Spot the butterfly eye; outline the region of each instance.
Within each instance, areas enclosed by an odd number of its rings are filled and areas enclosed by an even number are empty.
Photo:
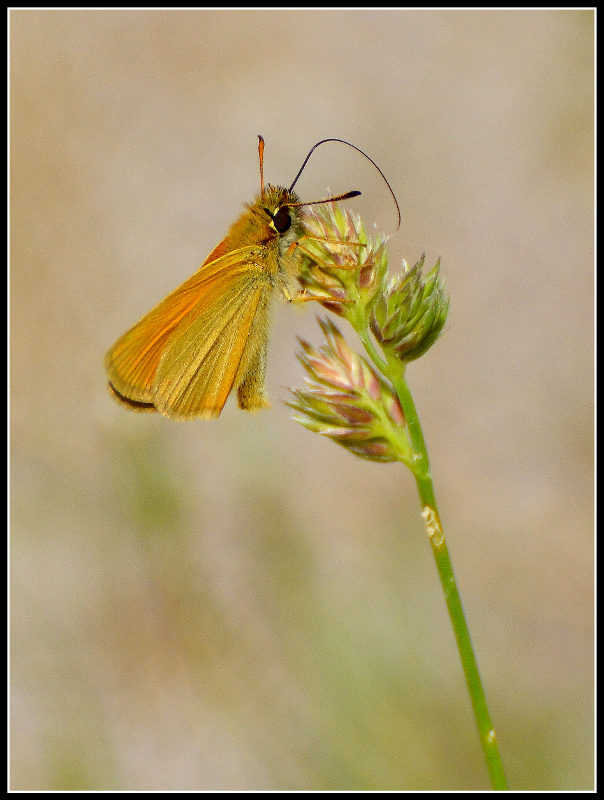
[[[273,217],[273,222],[274,226],[278,233],[283,234],[290,228],[291,224],[291,220],[290,213],[284,208],[280,208]]]

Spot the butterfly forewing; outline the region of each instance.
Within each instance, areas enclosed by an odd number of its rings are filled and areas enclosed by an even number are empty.
[[[192,379],[205,369],[204,358],[209,351],[203,331],[210,331],[215,341],[229,325],[237,327],[237,308],[241,314],[240,302],[253,296],[252,283],[256,280],[262,263],[258,247],[248,246],[231,252],[211,262],[207,262],[190,278],[174,291],[117,341],[107,355],[106,366],[112,391],[119,400],[136,410],[150,410],[156,406],[156,395],[159,390],[165,396],[163,381],[155,379],[159,364],[164,359],[163,378],[180,387],[170,402],[163,399],[161,411],[169,416],[182,416],[178,412],[170,413],[173,404],[178,405],[178,396],[184,394],[185,386],[180,376],[185,373]],[[184,347],[195,356],[196,369],[191,371],[186,363],[177,363],[177,348],[169,355],[172,344],[184,334]],[[191,404],[185,417],[218,415],[207,413],[202,402],[197,413]],[[231,308],[234,313],[225,313],[226,308]]]

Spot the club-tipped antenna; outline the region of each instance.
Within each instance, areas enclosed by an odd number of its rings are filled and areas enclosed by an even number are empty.
[[[288,207],[292,208],[312,205],[319,204],[323,204],[331,202],[336,202],[349,199],[355,197],[360,196],[361,192],[357,190],[355,190],[336,196],[332,196],[325,199],[314,201],[297,203],[295,204],[288,204]]]
[[[259,165],[260,163],[260,179],[261,191],[264,190],[263,167],[263,160],[264,148],[265,144],[264,139],[261,135],[258,135]]]
[[[381,175],[387,186],[394,200],[397,209],[398,217],[397,231],[400,227],[401,223],[401,214],[399,205],[395,194],[387,179],[382,171],[375,162],[364,151],[347,141],[337,138],[329,138],[319,141],[309,152],[289,189],[290,193],[292,191],[301,174],[312,154],[319,146],[327,142],[337,142],[345,144],[356,150],[369,160]],[[337,197],[331,198],[327,201],[314,201],[317,202],[327,202],[334,201],[360,195],[359,191],[353,191]],[[261,176],[262,174],[262,157],[261,159]],[[305,205],[310,205],[315,203],[306,203]],[[262,145],[264,144],[262,139]]]

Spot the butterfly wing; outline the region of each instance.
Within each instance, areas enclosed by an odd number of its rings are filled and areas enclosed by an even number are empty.
[[[240,384],[253,367],[259,353],[263,354],[266,348],[268,316],[272,287],[262,270],[254,269],[231,284],[217,300],[191,319],[185,319],[168,343],[157,370],[154,388],[154,402],[157,410],[172,418],[188,419],[196,417],[218,417],[233,387]],[[250,405],[248,411],[261,407],[267,403],[261,394],[256,405]]]
[[[262,266],[267,258],[260,247],[248,246],[231,252],[213,261],[207,262],[189,279],[165,299],[117,341],[106,357],[106,366],[112,391],[119,400],[135,410],[158,410],[170,417],[185,418],[218,416],[233,385],[244,377],[246,363],[256,356],[263,334],[266,347],[266,320],[272,287]]]

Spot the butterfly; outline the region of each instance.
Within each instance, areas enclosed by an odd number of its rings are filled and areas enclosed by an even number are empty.
[[[260,191],[195,273],[147,314],[111,347],[105,361],[110,390],[116,400],[132,410],[144,412],[157,411],[172,419],[217,418],[234,389],[239,407],[250,412],[270,406],[264,386],[271,306],[274,298],[280,294],[288,300],[296,299],[300,292],[298,281],[306,257],[299,244],[304,238],[304,206],[337,201],[361,195],[357,190],[323,200],[303,204],[293,189],[311,155],[318,146],[329,141],[342,142],[367,155],[353,145],[340,139],[324,139],[311,149],[291,186],[287,188],[264,184],[263,166],[264,140],[259,135]]]

